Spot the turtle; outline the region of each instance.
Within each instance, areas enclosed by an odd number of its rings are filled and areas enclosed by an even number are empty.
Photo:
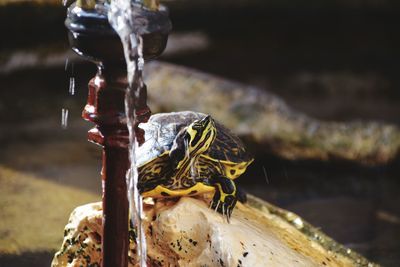
[[[150,197],[154,198],[169,197],[190,196],[215,191],[210,207],[224,215],[229,219],[238,199],[244,201],[245,195],[237,187],[234,180],[242,174],[253,160],[252,156],[248,153],[240,139],[227,128],[208,115],[202,113],[190,111],[180,111],[182,112],[160,113],[152,115],[148,122],[139,124],[140,128],[144,130],[145,136],[145,142],[140,146],[136,148],[136,162],[138,169],[138,189],[142,197]]]

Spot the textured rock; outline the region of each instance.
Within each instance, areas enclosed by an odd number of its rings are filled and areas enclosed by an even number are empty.
[[[208,208],[209,198],[193,198],[185,197],[178,200],[162,200],[145,205],[144,226],[146,230],[148,253],[147,261],[149,266],[326,266],[376,266],[357,254],[346,249],[306,223],[301,218],[294,214],[277,208],[250,196],[250,204],[243,205],[239,203],[229,223],[219,214]],[[101,256],[101,203],[94,203],[79,207],[72,213],[69,222],[66,227],[64,241],[60,251],[55,255],[52,266],[100,266]],[[137,260],[134,254],[135,244],[131,242],[129,256],[130,266],[137,266]]]
[[[65,218],[75,206],[90,201],[98,200],[97,195],[75,187],[66,186],[54,181],[50,181],[43,176],[33,174],[23,170],[15,168],[11,168],[1,162],[0,168],[0,256],[9,255],[20,255],[27,252],[36,253],[50,251],[54,251],[59,245],[62,240],[61,232],[65,223]],[[18,264],[6,265],[0,258],[0,266],[18,266]],[[12,148],[18,150],[16,145]],[[38,153],[43,157],[44,153]]]

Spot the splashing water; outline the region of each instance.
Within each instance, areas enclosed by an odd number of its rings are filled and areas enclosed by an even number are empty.
[[[139,94],[145,90],[145,85],[142,76],[144,62],[142,50],[142,38],[134,32],[133,28],[135,15],[133,3],[129,0],[112,0],[108,14],[109,22],[120,37],[123,45],[127,69],[128,86],[125,97],[125,109],[127,120],[127,124],[129,132],[129,146],[130,168],[127,175],[128,193],[130,217],[132,224],[136,227],[137,237],[136,243],[139,249],[137,249],[140,266],[146,266],[147,251],[146,250],[146,239],[142,223],[142,217],[143,211],[142,198],[139,193],[137,188],[138,178],[138,171],[136,165],[135,151],[138,144],[135,131],[137,123],[136,113],[141,111],[137,104],[146,100],[146,94]]]
[[[199,171],[197,167],[198,162],[196,157],[192,157],[190,154],[189,146],[189,142],[186,138],[185,140],[184,138],[185,148],[186,146],[185,155],[189,161],[189,168],[190,166],[189,174],[191,178],[195,178],[198,177],[199,173]]]
[[[198,175],[197,163],[196,158],[192,157],[194,158],[190,158],[190,174],[192,178],[196,178]]]

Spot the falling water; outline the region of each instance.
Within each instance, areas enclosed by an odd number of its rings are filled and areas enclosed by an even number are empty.
[[[72,61],[71,66],[71,72],[70,74],[71,76],[69,80],[69,94],[71,95],[75,95],[75,79],[74,68],[74,64]],[[68,62],[68,58],[66,64],[67,67]]]
[[[61,125],[62,129],[67,129],[68,125],[68,118],[69,110],[65,108],[62,108],[61,117]]]
[[[69,110],[66,108],[62,108],[61,113],[61,125],[62,129],[67,129],[68,125],[68,120]],[[74,95],[75,91],[75,79],[74,77],[70,77],[69,82],[69,94]],[[67,72],[69,64],[69,60],[70,59],[66,58],[64,70]],[[66,5],[67,0],[66,0],[62,2]],[[73,71],[73,64],[72,66],[72,73]]]
[[[69,82],[68,90],[70,95],[75,95],[75,83],[74,70],[74,66],[73,62],[70,64],[69,59],[70,58],[66,58],[64,69],[67,73],[70,65],[70,75]]]
[[[69,62],[69,58],[66,58],[65,65],[64,69],[65,69],[66,72],[68,67]]]
[[[135,15],[134,8],[130,0],[112,0],[108,15],[110,23],[121,39],[123,45],[127,69],[128,87],[126,91],[125,102],[125,109],[127,120],[127,124],[129,132],[129,143],[130,168],[128,172],[128,193],[130,216],[133,225],[136,227],[137,237],[136,243],[138,247],[138,257],[140,260],[140,266],[146,266],[146,259],[147,255],[146,248],[146,241],[143,227],[142,226],[142,216],[143,210],[142,199],[137,189],[138,175],[138,171],[136,165],[135,150],[137,145],[136,126],[139,121],[136,114],[141,112],[143,107],[138,107],[138,103],[146,100],[146,94],[140,94],[145,91],[145,85],[142,78],[142,74],[144,62],[142,50],[142,38],[134,32],[133,28]]]
[[[263,171],[265,179],[268,185],[270,182],[270,180],[269,180],[267,172],[265,166],[262,166]]]
[[[70,95],[74,95],[75,93],[75,77],[70,77],[69,82],[69,93]]]

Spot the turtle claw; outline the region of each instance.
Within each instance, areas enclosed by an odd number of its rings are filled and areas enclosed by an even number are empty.
[[[226,217],[228,222],[231,216],[233,209],[235,206],[237,201],[237,197],[236,193],[237,193],[236,187],[233,181],[227,178],[221,177],[217,177],[219,178],[214,178],[215,183],[214,184],[216,189],[213,198],[211,202],[211,208],[220,213],[225,217]]]
[[[235,197],[231,195],[225,196],[224,202],[223,200],[222,202],[218,194],[216,194],[211,202],[211,209],[212,209],[223,215],[225,218],[226,216],[228,223],[230,220],[230,219],[233,209],[236,204],[236,200],[237,201]]]
[[[212,203],[211,208],[214,209],[215,212],[218,212],[216,211],[220,212],[219,209],[220,204],[220,200],[216,201],[213,200]]]
[[[224,204],[223,206],[222,204],[220,209],[219,207],[221,203],[221,202],[219,199],[216,203],[214,200],[210,202],[209,208],[215,210],[213,211],[221,213],[220,210],[222,210],[222,215],[227,218],[228,223],[229,223],[230,215],[228,214],[231,214],[231,209],[229,208],[228,207],[226,211]]]
[[[227,219],[228,223],[229,223],[232,213],[233,208],[228,208],[227,213],[226,217],[227,215]]]

